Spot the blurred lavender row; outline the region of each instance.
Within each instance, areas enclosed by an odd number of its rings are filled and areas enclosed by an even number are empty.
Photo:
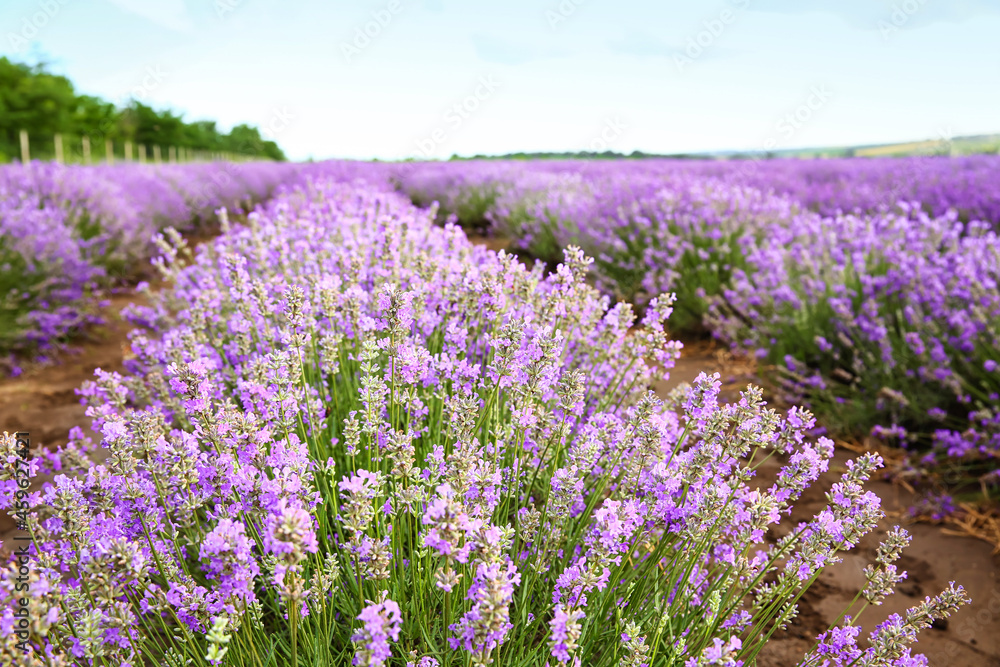
[[[136,165],[85,167],[35,162],[0,167],[0,353],[5,355],[0,371],[20,374],[16,359],[35,354],[41,360],[81,327],[99,320],[96,307],[102,293],[135,280],[147,265],[155,237],[168,227],[191,233],[214,221],[216,210],[223,207],[238,213],[269,197],[279,184],[291,181],[301,172],[303,166],[280,163],[212,163],[156,166]]]
[[[450,203],[465,207],[475,203],[467,200],[488,184],[492,186],[555,174],[578,174],[586,177],[620,175],[630,178],[662,178],[682,175],[720,179],[732,184],[750,186],[760,190],[790,197],[808,209],[826,215],[857,212],[876,212],[893,206],[899,201],[917,201],[929,215],[939,216],[954,208],[962,221],[982,220],[1000,225],[1000,192],[996,187],[1000,174],[1000,155],[975,155],[954,158],[932,157],[803,160],[785,159],[719,161],[695,160],[587,161],[478,161],[404,165],[396,171],[397,179],[410,195],[438,198],[445,207]]]

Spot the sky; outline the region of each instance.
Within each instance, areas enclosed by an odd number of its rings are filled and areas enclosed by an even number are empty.
[[[122,103],[131,98],[182,113],[186,120],[215,119],[225,129],[242,122],[258,126],[293,158],[405,159],[532,151],[614,150],[670,153],[874,144],[1000,132],[1000,0],[47,0],[0,1],[0,54],[25,62],[47,61],[54,72],[68,76],[80,91]]]

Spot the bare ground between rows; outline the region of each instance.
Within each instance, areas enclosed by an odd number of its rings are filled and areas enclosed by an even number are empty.
[[[914,541],[904,554],[902,565],[910,576],[882,607],[868,609],[863,619],[866,628],[942,590],[952,579],[965,586],[973,600],[940,628],[925,630],[918,646],[933,667],[1000,667],[1000,561],[988,543],[968,537],[948,535],[935,525],[907,524]],[[85,381],[91,379],[96,368],[112,371],[123,371],[123,360],[129,355],[128,324],[121,318],[121,310],[131,302],[143,302],[141,296],[124,292],[112,298],[104,313],[108,325],[91,331],[72,354],[63,354],[56,365],[28,369],[21,377],[0,380],[0,430],[30,432],[33,443],[50,448],[66,443],[69,430],[76,425],[88,429],[90,423],[75,391]],[[868,487],[881,497],[889,514],[876,533],[868,537],[839,564],[829,569],[802,601],[800,615],[789,629],[776,637],[761,654],[758,663],[761,667],[794,665],[811,645],[810,638],[826,629],[850,603],[863,582],[862,568],[873,559],[875,548],[887,530],[900,521],[912,498],[904,488],[882,481],[872,481]],[[723,392],[728,401],[736,397],[740,388],[749,382],[748,366],[704,341],[689,342],[672,373],[654,387],[661,396],[682,382],[692,382],[699,372],[720,372],[724,385]],[[831,470],[799,501],[791,521],[806,520],[825,506],[824,492],[837,480],[852,452],[838,449]],[[0,519],[0,537],[5,543],[12,535],[13,523],[4,515]],[[778,463],[761,469],[762,478],[774,477]],[[503,242],[493,238],[488,245],[495,250],[505,247]]]

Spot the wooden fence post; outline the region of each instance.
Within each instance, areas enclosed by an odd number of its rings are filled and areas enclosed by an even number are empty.
[[[130,140],[126,140],[124,144],[124,160],[127,162],[131,162],[133,158],[132,155],[132,143]]]
[[[90,165],[91,161],[91,148],[89,136],[85,135],[81,138],[82,148],[82,155],[84,164]]]
[[[138,157],[140,163],[146,163],[146,144],[139,144],[138,149]]]
[[[27,131],[22,129],[20,132],[20,138],[21,160],[22,164],[26,164],[30,162],[29,139]]]
[[[64,164],[64,155],[62,137],[61,133],[56,133],[54,137],[55,161],[60,164]]]
[[[159,164],[161,161],[161,148],[158,144],[154,144],[153,149],[153,153],[154,163]]]
[[[105,139],[105,160],[108,165],[114,165],[113,141],[109,139]]]

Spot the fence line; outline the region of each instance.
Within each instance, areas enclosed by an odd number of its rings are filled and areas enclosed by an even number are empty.
[[[166,148],[166,161],[170,163],[221,161],[234,162],[256,160],[257,156],[248,154],[220,151],[207,151],[169,144]],[[82,135],[79,139],[79,145],[72,145],[71,154],[84,164],[91,164],[97,160],[110,165],[116,164],[114,139],[104,139],[103,155],[98,151],[95,161],[89,135]],[[127,139],[122,142],[122,162],[133,162],[133,149],[137,148],[137,162],[147,163],[147,156],[151,154],[153,164],[163,164],[164,147],[155,143],[149,145],[141,143],[136,144]],[[67,163],[62,133],[56,133],[53,137],[53,161],[62,164]],[[21,162],[26,165],[31,159],[31,147],[28,132],[22,129],[19,133]],[[45,159],[37,155],[35,159]]]

